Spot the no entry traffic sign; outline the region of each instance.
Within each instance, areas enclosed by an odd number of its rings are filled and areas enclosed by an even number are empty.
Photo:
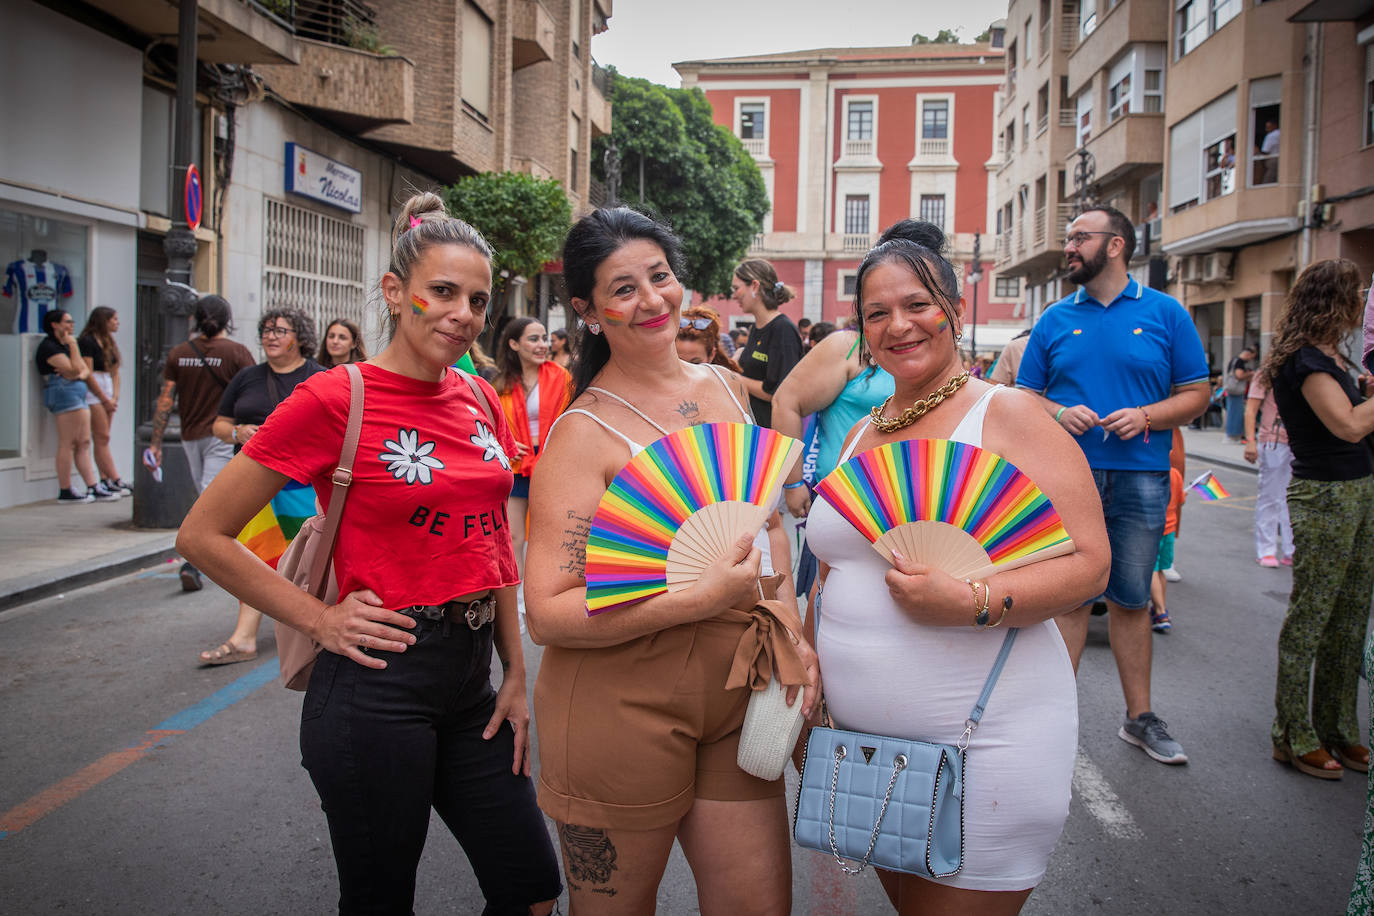
[[[201,181],[197,167],[193,164],[188,166],[186,176],[184,198],[185,212],[188,225],[191,230],[198,228],[201,222],[203,205]]]

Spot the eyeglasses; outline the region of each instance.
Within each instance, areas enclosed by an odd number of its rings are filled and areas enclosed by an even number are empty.
[[[276,326],[270,326],[262,329],[260,336],[263,338],[271,338],[284,337],[295,333],[294,329],[288,327]]]
[[[1078,247],[1087,241],[1091,236],[1098,235],[1112,237],[1120,237],[1117,233],[1102,231],[1080,231],[1068,235],[1062,241],[1063,247]]]
[[[708,330],[714,320],[707,318],[699,318],[691,319],[681,316],[679,325],[681,330],[690,327],[700,331]]]

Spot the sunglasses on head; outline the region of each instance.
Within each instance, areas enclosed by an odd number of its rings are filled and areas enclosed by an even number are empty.
[[[692,319],[685,317],[680,317],[680,328],[684,329],[691,327],[699,331],[707,330],[714,321],[708,318],[698,318]]]

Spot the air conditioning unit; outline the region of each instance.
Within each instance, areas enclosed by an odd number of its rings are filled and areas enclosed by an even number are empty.
[[[1179,279],[1185,283],[1196,283],[1201,281],[1201,256],[1191,255],[1180,256],[1178,271]]]
[[[1230,252],[1213,252],[1200,256],[1200,278],[1202,282],[1211,283],[1228,283],[1231,279],[1230,269],[1233,256]]]

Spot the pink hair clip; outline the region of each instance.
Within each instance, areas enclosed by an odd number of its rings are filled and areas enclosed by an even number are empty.
[[[410,228],[412,229],[420,225],[422,221],[420,218],[412,215],[410,217]]]

